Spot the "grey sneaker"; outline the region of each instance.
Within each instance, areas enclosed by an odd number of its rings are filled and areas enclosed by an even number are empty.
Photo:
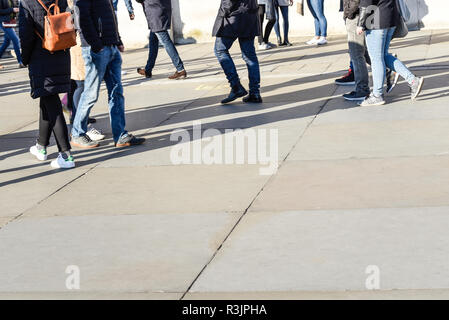
[[[121,147],[126,147],[140,145],[144,143],[146,139],[144,138],[138,138],[129,133],[122,135],[118,141],[116,142],[115,146],[120,148]]]
[[[377,97],[372,92],[365,100],[358,104],[361,106],[375,106],[384,105],[385,103],[385,101],[382,95]]]
[[[99,147],[99,143],[92,140],[91,139],[90,137],[86,135],[81,135],[83,136],[76,137],[72,137],[71,141],[71,145],[78,148],[86,149],[90,149]]]
[[[352,92],[345,94],[343,96],[344,99],[350,101],[361,101],[365,100],[366,97],[369,96],[369,93],[357,93],[356,91],[352,91]]]
[[[421,93],[424,82],[424,77],[415,77],[415,78],[410,86],[411,92],[411,99],[413,100],[417,98],[420,93]]]

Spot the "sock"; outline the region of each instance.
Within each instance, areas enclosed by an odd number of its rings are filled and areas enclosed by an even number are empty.
[[[36,147],[39,152],[45,154],[46,154],[46,147],[44,146],[42,146],[38,143],[36,143]]]
[[[70,151],[66,151],[64,152],[60,152],[60,154],[64,160],[72,159],[69,161],[73,161],[73,158]]]

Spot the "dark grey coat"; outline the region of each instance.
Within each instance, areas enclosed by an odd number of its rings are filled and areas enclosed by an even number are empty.
[[[20,5],[19,22],[19,33],[22,52],[23,63],[28,66],[31,88],[31,96],[34,98],[56,94],[69,92],[70,88],[70,79],[71,71],[69,50],[59,51],[52,54],[47,50],[42,48],[42,40],[35,34],[35,30],[42,35],[44,34],[44,19],[46,12],[37,0],[22,0]],[[59,0],[59,6],[62,12],[67,11],[67,4],[66,0]],[[42,0],[47,7],[54,3],[56,0]]]
[[[257,0],[221,0],[221,4],[219,10],[212,32],[213,36],[220,37],[252,38],[259,35],[260,32],[259,27],[258,7]]]
[[[144,12],[146,17],[149,29],[153,32],[157,32],[169,30],[171,27],[171,21],[172,11],[171,0],[144,0],[142,3]]]

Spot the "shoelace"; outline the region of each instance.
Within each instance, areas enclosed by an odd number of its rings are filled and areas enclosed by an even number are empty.
[[[94,134],[100,135],[101,133],[102,132],[93,127],[91,127],[89,131],[90,132]]]

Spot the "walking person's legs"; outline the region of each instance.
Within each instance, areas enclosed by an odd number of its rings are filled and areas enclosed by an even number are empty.
[[[185,70],[183,61],[182,61],[176,48],[174,44],[169,35],[168,31],[163,31],[155,33],[159,41],[164,47],[167,53],[171,59],[174,66],[175,66],[176,70],[175,74],[169,77],[170,80],[184,79],[188,76]]]
[[[291,45],[289,42],[289,36],[288,38],[289,28],[289,7],[287,6],[281,6],[280,8],[282,15],[283,19],[284,33],[284,39],[283,44],[286,45]]]
[[[262,99],[260,96],[260,69],[258,60],[254,45],[254,38],[239,38],[239,42],[242,54],[242,57],[246,63],[248,71],[249,81],[249,96],[243,99],[244,102],[261,103]]]
[[[371,60],[372,73],[373,81],[373,88],[372,92],[369,97],[362,102],[361,106],[368,106],[381,105],[385,103],[383,96],[383,89],[386,73],[385,51],[385,47],[387,39],[388,29],[381,29],[377,30],[366,30],[366,42],[369,53]]]
[[[145,68],[137,68],[137,72],[147,78],[151,78],[152,76],[152,71],[155,65],[158,54],[159,48],[159,42],[158,38],[154,32],[150,32],[149,39],[149,50],[147,62]]]
[[[94,148],[99,146],[99,144],[94,142],[86,135],[88,128],[88,119],[90,111],[97,101],[99,96],[100,87],[108,64],[110,60],[111,51],[111,47],[107,46],[97,53],[92,52],[91,47],[83,47],[82,50],[86,71],[86,75],[84,83],[84,91],[82,92],[73,123],[72,132],[72,145],[83,148]]]
[[[419,78],[412,73],[396,56],[389,53],[389,49],[391,41],[393,37],[394,32],[396,28],[394,27],[389,29],[386,36],[386,40],[384,52],[384,56],[386,67],[393,71],[397,73],[407,81],[411,89],[411,96],[413,100],[418,96],[421,91],[423,85],[424,79],[423,77]]]
[[[275,22],[274,29],[276,34],[278,45],[281,46],[282,44],[282,40],[280,30],[280,15],[279,11],[281,7],[277,5],[275,5],[275,9],[276,23]]]
[[[21,55],[20,46],[20,41],[18,37],[13,28],[4,28],[3,26],[1,27],[4,33],[5,42],[4,43],[0,49],[0,58],[6,50],[12,41],[14,49],[16,56],[16,58],[20,66],[23,66]]]
[[[247,95],[246,89],[241,85],[239,76],[236,69],[234,62],[229,52],[229,50],[237,38],[225,37],[217,37],[214,48],[215,54],[224,72],[231,87],[231,92],[228,97],[221,101],[222,104],[228,103],[233,101],[240,97]]]
[[[2,24],[0,22],[0,28],[4,33],[4,39],[2,44],[0,48],[0,58],[1,58],[6,50],[9,46],[11,42],[11,40],[7,32],[5,30],[9,28],[4,28]]]
[[[320,23],[317,12],[316,11],[316,1],[318,0],[307,0],[307,4],[310,11],[314,19],[315,33],[315,37],[310,40],[306,42],[306,44],[311,45],[316,45],[318,42],[320,38],[321,34]]]
[[[265,5],[261,4],[258,5],[259,23],[259,29],[258,44],[261,45],[263,44],[263,27],[265,15],[265,9],[266,11]]]
[[[365,42],[365,35],[357,35],[357,28],[358,16],[353,19],[346,19],[346,24],[348,36],[348,43],[351,62],[351,68],[354,73],[355,87],[355,91],[344,95],[344,98],[351,101],[364,100],[366,96],[370,94],[369,82],[369,78],[366,59],[365,58],[366,49]]]

